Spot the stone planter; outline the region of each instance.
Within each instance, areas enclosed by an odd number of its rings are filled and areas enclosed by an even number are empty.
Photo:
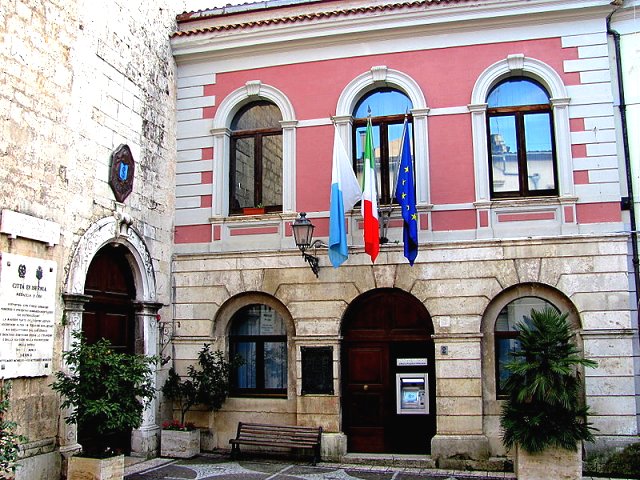
[[[162,430],[161,435],[161,456],[173,458],[192,458],[200,453],[200,430],[196,429],[191,431],[169,430]]]
[[[75,456],[69,458],[67,476],[67,480],[122,480],[124,477],[124,455],[118,455],[118,456],[101,459]]]
[[[518,480],[546,480],[550,479],[559,480],[582,480],[582,445],[578,445],[576,452],[558,448],[547,449],[538,454],[531,454],[518,447],[516,451],[514,466],[516,475]]]

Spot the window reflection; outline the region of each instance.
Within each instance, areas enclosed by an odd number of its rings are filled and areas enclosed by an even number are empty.
[[[518,77],[507,79],[493,88],[487,98],[488,107],[487,114],[491,189],[493,197],[512,197],[536,195],[556,195],[558,191],[557,184],[557,170],[554,147],[551,108],[548,94],[540,84],[528,78]]]
[[[230,192],[230,213],[243,213],[244,208],[262,206],[268,211],[281,211],[282,207],[283,152],[282,131],[280,124],[282,117],[280,110],[271,103],[262,101],[252,103],[242,108],[231,121]]]
[[[286,395],[287,383],[287,340],[285,323],[281,316],[273,309],[263,304],[252,304],[241,309],[233,316],[230,334],[230,346],[232,355],[238,355],[243,358],[244,364],[236,368],[232,380],[232,390],[235,395],[245,395],[262,394],[279,396]]]
[[[532,310],[540,311],[546,308],[551,308],[559,312],[559,310],[551,303],[541,298],[535,297],[521,297],[509,303],[501,310],[496,319],[495,326],[495,352],[496,374],[496,387],[498,395],[502,395],[504,383],[511,373],[504,367],[509,361],[513,360],[512,353],[516,352],[520,347],[518,336],[517,326],[519,323],[530,324],[531,320],[530,316]]]
[[[371,114],[377,184],[380,204],[389,204],[394,202],[394,193],[397,176],[397,170],[400,160],[400,152],[405,114],[408,119],[408,129],[413,151],[412,117],[408,114],[412,107],[410,99],[402,92],[392,89],[378,89],[361,98],[354,110],[354,168],[358,179],[362,185],[364,144],[366,131],[366,120]]]

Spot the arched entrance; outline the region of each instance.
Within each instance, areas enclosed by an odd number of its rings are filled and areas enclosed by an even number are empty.
[[[342,326],[343,344],[341,349],[343,430],[347,436],[348,452],[430,454],[430,442],[436,431],[434,345],[432,340],[433,326],[430,316],[424,305],[411,295],[399,289],[386,288],[371,291],[355,299],[345,313]],[[397,385],[405,380],[416,381],[426,373],[425,403],[428,413],[405,410],[401,414],[402,396]]]
[[[135,353],[135,306],[136,291],[132,271],[125,254],[126,248],[117,244],[108,244],[99,250],[91,261],[86,278],[84,294],[89,297],[82,316],[82,333],[90,344],[102,339],[108,340],[115,350],[124,353]],[[127,454],[131,453],[131,430],[126,430],[113,435],[108,442],[110,446]],[[96,438],[92,426],[85,429],[78,429],[78,442],[86,447],[100,440]]]
[[[127,215],[116,211],[113,216],[101,219],[90,226],[79,241],[70,262],[63,295],[64,303],[64,329],[63,351],[71,349],[74,332],[82,331],[91,342],[102,337],[109,338],[118,349],[145,355],[157,354],[158,332],[157,312],[162,306],[157,300],[155,273],[150,254],[143,237],[132,226],[132,219]],[[156,454],[159,443],[159,428],[156,424],[156,405],[153,399],[143,413],[142,425],[126,437],[126,444],[134,455],[145,456]],[[60,452],[66,457],[75,453],[80,449],[76,426],[63,421],[68,412],[62,412],[59,426]],[[63,364],[61,369],[69,374],[67,365]]]

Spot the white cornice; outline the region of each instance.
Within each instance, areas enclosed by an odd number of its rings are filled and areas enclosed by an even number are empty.
[[[571,20],[576,21],[599,18],[603,19],[614,9],[607,0],[538,0],[525,2],[521,0],[487,0],[479,3],[446,4],[434,6],[422,10],[406,8],[362,15],[336,16],[321,20],[282,23],[178,36],[171,39],[174,55],[179,63],[189,60],[222,58],[226,56],[242,54],[242,50],[249,50],[253,53],[286,50],[312,44],[323,46],[348,41],[369,40],[378,40],[410,35],[413,30],[432,33],[481,28],[494,28]]]

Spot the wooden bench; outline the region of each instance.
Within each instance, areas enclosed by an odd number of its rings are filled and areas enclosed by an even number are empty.
[[[231,455],[233,459],[240,455],[240,445],[265,446],[283,448],[290,448],[313,449],[313,465],[320,460],[320,450],[322,427],[308,427],[300,426],[260,424],[239,422],[237,430],[236,438],[228,440],[232,446]]]

